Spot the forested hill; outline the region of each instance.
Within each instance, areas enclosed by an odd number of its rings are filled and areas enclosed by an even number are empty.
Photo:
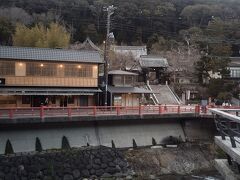
[[[117,9],[112,17],[111,31],[113,31],[118,44],[124,43],[122,44],[136,45],[153,41],[156,36],[160,37],[165,40],[173,39],[177,41],[180,37],[180,30],[187,30],[192,27],[204,29],[208,26],[210,21],[215,17],[224,22],[232,22],[239,21],[240,13],[240,0],[0,0],[0,16],[5,17],[13,23],[20,22],[28,26],[32,26],[37,23],[40,22],[47,24],[52,21],[60,21],[66,25],[72,36],[72,42],[79,41],[83,41],[88,35],[95,42],[101,43],[105,37],[106,31],[106,13],[103,8],[113,4]],[[234,38],[232,37],[226,37],[229,39]],[[229,36],[234,36],[235,34]]]

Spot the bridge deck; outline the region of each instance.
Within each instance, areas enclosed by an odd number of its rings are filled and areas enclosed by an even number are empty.
[[[79,107],[55,107],[21,108],[4,108],[0,109],[0,119],[7,119],[40,118],[42,119],[50,117],[71,117],[96,116],[126,116],[126,115],[130,116],[141,115],[139,116],[146,115],[154,115],[177,114],[190,114],[188,113],[194,114],[199,112],[199,106],[188,106],[168,105],[162,106],[145,106],[127,107],[105,106],[101,106]]]
[[[214,166],[215,164],[215,167],[220,173],[224,178],[224,179],[229,180],[238,180],[240,179],[240,175],[235,174],[229,166],[228,163],[226,159],[215,159]]]
[[[240,144],[238,143],[236,143],[237,148],[233,148],[231,144],[230,138],[226,136],[226,140],[222,140],[221,136],[215,136],[215,143],[226,153],[230,156],[231,156],[232,159],[239,164],[240,164]],[[236,137],[234,137],[235,140],[240,142],[240,138]]]

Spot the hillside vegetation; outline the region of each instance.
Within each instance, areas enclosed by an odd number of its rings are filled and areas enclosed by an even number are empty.
[[[158,54],[168,59],[173,75],[181,71],[185,77],[192,77],[192,82],[198,82],[203,85],[205,84],[204,79],[210,78],[209,93],[202,93],[216,98],[221,92],[221,97],[229,96],[228,92],[234,87],[227,85],[225,86],[223,80],[211,80],[209,72],[219,72],[222,77],[230,76],[227,67],[229,60],[229,56],[240,56],[239,52],[240,46],[240,0],[135,0],[46,0],[0,0],[0,44],[5,45],[16,45],[20,46],[33,45],[39,47],[67,47],[69,43],[82,42],[89,36],[95,44],[102,45],[106,35],[107,12],[103,10],[109,5],[113,5],[117,8],[111,18],[111,31],[115,36],[115,44],[122,45],[141,45],[146,44],[150,54]],[[18,27],[23,27],[30,32],[35,32],[36,27],[42,27],[43,31],[50,31],[52,22],[59,27],[65,35],[66,39],[63,43],[59,38],[63,37],[54,35],[54,43],[52,43],[52,37],[40,37],[41,41],[29,39],[30,43],[26,42],[16,41],[16,33],[21,41],[22,35],[18,33]],[[172,80],[175,84],[179,83]],[[237,91],[232,93],[238,94]]]

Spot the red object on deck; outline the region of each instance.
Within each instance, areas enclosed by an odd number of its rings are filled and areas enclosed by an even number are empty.
[[[117,116],[121,115],[120,114],[120,107],[118,105],[116,108],[117,112]]]
[[[40,118],[43,119],[44,117],[44,106],[41,106],[40,109]]]
[[[13,109],[9,109],[9,118],[12,119],[13,117]]]
[[[97,112],[96,106],[94,106],[93,109],[93,115],[96,116],[96,112]]]
[[[71,117],[72,115],[72,110],[69,106],[68,108],[68,117]]]
[[[163,113],[163,109],[161,105],[159,105],[159,114],[162,114]]]
[[[179,104],[177,111],[179,115],[181,110],[180,108],[180,105]]]
[[[141,117],[142,113],[142,106],[140,104],[139,109],[139,114]]]

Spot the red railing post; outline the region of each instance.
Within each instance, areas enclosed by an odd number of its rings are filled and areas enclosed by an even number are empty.
[[[162,114],[163,112],[162,106],[160,104],[159,106],[159,114]]]
[[[40,118],[43,119],[44,119],[44,106],[41,106],[40,109]]]
[[[68,107],[68,117],[71,117],[72,115],[72,111],[71,107]]]
[[[140,117],[142,114],[142,107],[143,106],[139,105],[139,113]]]
[[[12,119],[13,119],[13,109],[9,109],[9,118]]]
[[[204,113],[207,114],[207,110],[208,106],[205,106],[204,109]]]
[[[178,105],[177,112],[179,115],[181,112],[181,110],[180,105]]]
[[[93,109],[93,115],[96,116],[96,112],[97,112],[96,106],[94,106]]]
[[[118,117],[120,114],[120,107],[118,106],[116,107],[117,115]]]
[[[197,105],[195,107],[195,112],[196,114],[200,114],[200,107],[201,106]]]
[[[167,107],[165,103],[164,110],[166,113],[167,111]]]

